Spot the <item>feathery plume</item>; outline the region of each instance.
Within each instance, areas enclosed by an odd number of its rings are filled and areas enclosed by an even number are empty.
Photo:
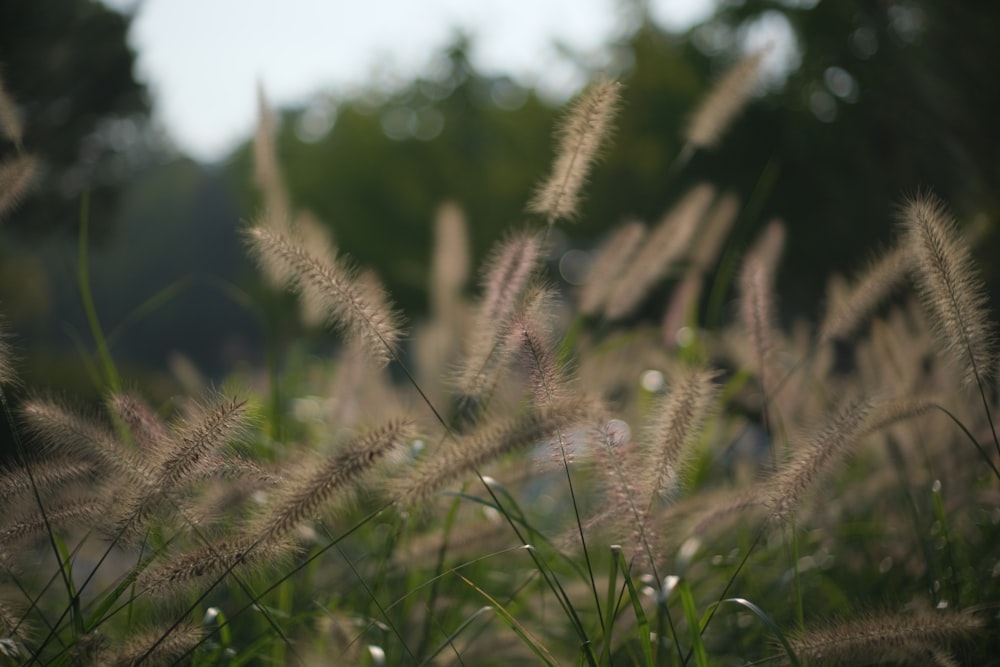
[[[202,477],[206,467],[216,464],[218,450],[231,441],[240,438],[245,432],[248,425],[245,403],[219,396],[197,410],[198,415],[178,424],[174,430],[154,448],[145,453],[140,479],[118,492],[116,501],[106,517],[108,533],[122,539],[134,538],[154,515],[162,511],[171,514],[177,510],[173,492]]]
[[[739,196],[732,192],[725,192],[715,202],[706,216],[697,238],[692,247],[690,260],[693,267],[697,270],[703,272],[709,271],[718,258],[721,249],[734,223],[739,216],[742,203]]]
[[[7,91],[2,76],[0,76],[0,137],[7,137],[19,152],[21,150],[21,146],[23,134],[23,127],[15,103]]]
[[[156,468],[156,486],[161,492],[173,489],[189,480],[192,475],[213,458],[214,454],[226,444],[243,436],[248,426],[246,402],[219,396],[200,409],[200,417],[181,424],[167,446],[157,453]]]
[[[64,455],[71,458],[80,458],[93,463],[102,474],[113,476],[123,476],[130,481],[139,478],[144,466],[134,452],[125,448],[108,429],[74,413],[53,401],[44,399],[30,399],[21,406],[21,415],[26,427],[39,441],[44,452],[53,455]]]
[[[269,104],[262,86],[258,86],[258,111],[259,119],[253,143],[253,150],[255,173],[255,182],[263,195],[265,207],[270,218],[279,221],[290,221],[292,216],[291,208],[283,181],[281,166],[277,154],[275,135],[277,120]]]
[[[332,262],[333,236],[330,227],[321,222],[316,216],[309,211],[299,211],[295,217],[294,226],[290,232],[302,247],[311,249],[316,255],[324,257],[324,261]],[[301,292],[300,305],[300,313],[303,324],[310,327],[321,326],[325,320],[326,314],[323,296],[311,290]],[[282,281],[278,280],[274,284],[279,287]]]
[[[767,360],[772,346],[777,336],[777,331],[774,300],[774,285],[777,267],[784,241],[784,227],[778,220],[770,223],[743,261],[739,277],[739,307],[742,323],[757,361],[762,387],[767,387]]]
[[[580,192],[599,153],[608,140],[620,102],[620,83],[602,79],[590,87],[572,107],[558,131],[559,144],[551,175],[538,189],[528,206],[529,211],[543,215],[551,226],[558,219],[570,220],[576,217],[581,196]]]
[[[696,307],[706,276],[714,264],[733,224],[739,215],[741,204],[740,198],[732,192],[727,192],[716,201],[708,212],[690,252],[690,269],[685,272],[680,284],[675,289],[669,305],[663,316],[662,329],[665,342],[672,347],[677,346],[677,333],[689,320]]]
[[[33,486],[43,492],[76,480],[82,480],[94,474],[94,467],[92,463],[63,457],[31,461],[31,476],[25,469],[17,468],[0,472],[0,503],[8,503],[32,490]]]
[[[962,372],[965,385],[990,387],[996,371],[995,330],[988,313],[984,285],[975,272],[969,250],[958,235],[955,223],[942,202],[932,195],[919,194],[905,203],[901,217],[907,251],[913,255],[913,265],[919,293],[932,324],[932,329],[940,346]]]
[[[202,585],[213,583],[220,575],[235,570],[245,571],[263,568],[276,563],[293,551],[295,547],[290,541],[276,540],[262,542],[246,536],[237,536],[221,539],[194,550],[182,553],[163,562],[156,562],[146,567],[136,578],[137,589],[156,596],[177,595]]]
[[[6,332],[2,326],[3,322],[0,320],[0,385],[4,385],[14,383],[17,379],[17,375],[14,369],[14,353]]]
[[[126,425],[139,448],[145,452],[154,452],[165,446],[169,439],[169,434],[165,425],[148,404],[136,397],[128,394],[116,393],[109,398],[109,407],[122,421]]]
[[[958,611],[936,611],[922,610],[911,613],[864,613],[851,620],[833,624],[823,628],[808,630],[790,638],[791,647],[800,660],[818,664],[841,664],[845,665],[920,660],[926,659],[928,650],[942,650],[955,641],[966,640],[983,630],[983,622],[968,612]]]
[[[202,642],[205,632],[203,628],[193,622],[186,622],[173,627],[155,628],[132,636],[125,645],[116,650],[111,648],[102,651],[99,655],[99,661],[94,663],[114,667],[133,667],[140,664],[151,667],[176,664],[190,651]]]
[[[33,155],[25,154],[17,154],[0,162],[0,217],[15,208],[19,203],[33,182],[37,169],[38,161]]]
[[[28,640],[32,632],[31,626],[26,622],[24,610],[19,606],[12,606],[5,600],[0,600],[0,633],[3,637],[4,646],[0,646],[0,654],[7,658],[17,658],[26,657],[28,654],[23,643]]]
[[[659,224],[653,229],[631,261],[629,267],[618,279],[605,307],[605,317],[610,320],[618,320],[632,313],[641,303],[650,288],[667,275],[673,262],[677,261],[688,249],[696,231],[715,195],[715,187],[703,183],[693,188],[667,213]]]
[[[424,503],[441,489],[475,471],[484,464],[497,459],[510,452],[537,444],[584,421],[588,413],[586,405],[578,401],[570,404],[563,404],[515,418],[489,422],[467,435],[445,440],[440,451],[428,452],[428,457],[418,463],[410,475],[398,482],[395,489],[398,503],[404,507],[414,507]]]
[[[522,306],[518,309],[513,318],[510,335],[510,344],[516,347],[529,375],[535,404],[539,407],[551,407],[565,398],[568,378],[556,359],[551,317],[558,300],[556,292],[546,286],[534,285],[525,294]]]
[[[810,437],[807,443],[797,456],[767,482],[765,492],[765,504],[771,509],[771,519],[782,520],[788,518],[803,496],[835,462],[842,459],[859,438],[869,432],[868,419],[872,409],[872,402],[868,400],[859,400],[848,405],[845,410]]]
[[[819,329],[819,339],[824,342],[836,339],[845,339],[853,335],[871,316],[880,305],[886,301],[907,277],[911,267],[911,255],[908,249],[903,246],[897,246],[872,263],[866,271],[857,278],[845,294],[836,299],[831,298],[826,315]]]
[[[306,248],[285,234],[259,226],[248,230],[247,234],[251,248],[260,263],[284,265],[288,270],[288,284],[295,290],[321,300],[325,307],[328,322],[343,332],[348,339],[362,342],[369,357],[381,366],[387,364],[394,354],[401,334],[398,323],[401,318],[392,308],[384,289],[372,280],[360,281],[354,269],[327,249]]]
[[[89,525],[89,520],[105,508],[105,504],[100,501],[89,499],[76,499],[62,504],[45,507],[44,515],[36,510],[0,526],[0,545],[8,546],[27,538],[34,538],[45,534],[49,528],[63,525],[71,521],[78,525],[80,520]]]
[[[323,506],[332,502],[335,497],[346,494],[357,483],[387,454],[412,436],[412,425],[409,421],[399,420],[387,424],[347,444],[331,457],[315,466],[309,466],[308,474],[299,475],[299,479],[276,491],[277,499],[272,507],[259,521],[256,529],[251,531],[261,543],[279,541],[289,534],[296,526],[309,519]]]
[[[727,71],[711,88],[696,108],[685,128],[684,137],[687,143],[685,150],[708,148],[716,146],[727,128],[746,105],[757,87],[760,67],[770,48],[766,47],[746,55]]]
[[[594,259],[586,281],[582,287],[580,294],[580,311],[587,316],[593,315],[605,304],[612,288],[635,254],[646,235],[645,225],[637,220],[631,220],[618,227],[601,246]]]
[[[509,334],[512,319],[542,260],[542,245],[539,236],[533,232],[525,231],[511,236],[501,243],[487,262],[482,281],[484,293],[469,334],[457,384],[460,391],[468,397],[482,397],[495,383],[497,373],[503,368],[516,349],[504,344]]]
[[[873,433],[886,428],[896,423],[910,419],[926,413],[935,408],[939,404],[932,397],[907,397],[906,398],[888,399],[873,402],[872,412],[867,421],[865,433]]]
[[[470,268],[469,245],[466,228],[466,222],[461,208],[454,202],[448,201],[439,207],[435,217],[435,243],[433,251],[430,297],[432,310],[436,315],[446,318],[454,317],[460,295],[467,282]]]
[[[676,379],[669,393],[659,399],[653,409],[654,418],[647,431],[645,441],[651,457],[651,464],[646,467],[643,484],[644,496],[652,501],[656,495],[668,496],[675,488],[680,474],[701,431],[714,406],[714,402],[720,388],[716,380],[718,372],[701,369],[684,369]]]

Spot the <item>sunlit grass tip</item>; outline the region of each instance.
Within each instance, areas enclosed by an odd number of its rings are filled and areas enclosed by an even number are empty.
[[[608,141],[621,100],[620,93],[621,85],[615,81],[604,79],[594,84],[585,91],[571,108],[557,131],[558,145],[551,175],[538,189],[528,205],[528,211],[542,215],[550,225],[559,220],[572,220],[577,216],[583,186],[586,182],[593,164]]]

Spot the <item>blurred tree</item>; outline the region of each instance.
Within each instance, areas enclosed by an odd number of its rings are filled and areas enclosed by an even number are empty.
[[[880,2],[819,2],[804,0],[750,0],[739,3],[722,3],[714,18],[690,31],[687,38],[708,56],[723,55],[739,42],[779,39],[789,48],[787,81],[774,81],[771,94],[749,112],[739,131],[730,133],[723,148],[693,166],[717,175],[721,183],[730,182],[739,171],[759,172],[765,160],[774,180],[760,211],[760,224],[772,215],[786,219],[790,229],[780,294],[796,309],[811,309],[830,271],[852,270],[875,245],[889,243],[896,208],[903,198],[927,187],[948,201],[960,218],[968,221],[980,215],[995,221],[1000,205],[995,185],[1000,177],[1000,144],[995,120],[1000,114],[1000,88],[987,82],[995,80],[1000,47],[993,33],[1000,22],[1000,4],[992,2],[944,3],[928,0],[884,0]],[[994,231],[981,245],[981,258],[995,257],[1000,251],[1000,239]],[[1000,275],[991,262],[981,262],[997,294],[1000,287]]]
[[[894,208],[902,198],[925,186],[950,202],[961,219],[997,213],[998,147],[995,119],[1000,111],[1000,92],[988,83],[1000,54],[989,28],[1000,24],[1000,4],[888,0],[877,2],[752,1],[721,4],[712,18],[682,34],[667,33],[649,17],[642,2],[623,3],[637,18],[635,28],[610,49],[601,67],[624,79],[626,100],[614,144],[596,171],[579,222],[560,228],[580,245],[590,244],[626,215],[652,222],[693,183],[707,179],[739,194],[746,207],[733,233],[736,254],[771,217],[783,217],[790,229],[779,289],[786,312],[816,315],[829,273],[856,270],[866,254],[891,239]],[[460,38],[429,75],[391,92],[372,90],[287,112],[278,144],[293,200],[331,223],[339,245],[363,262],[376,266],[406,310],[417,313],[424,286],[433,211],[441,200],[453,197],[468,211],[475,252],[480,256],[504,228],[521,221],[534,184],[547,173],[551,156],[551,131],[557,115],[530,90],[509,79],[481,74],[468,62],[469,43]],[[673,171],[685,120],[716,76],[743,52],[770,39],[777,42],[763,95],[732,126],[717,149],[699,152],[681,170]],[[250,184],[249,150],[241,151],[234,162],[233,179]],[[984,255],[998,250],[995,234],[985,240]],[[596,70],[581,56],[580,69]]]
[[[79,217],[79,196],[84,189],[91,192],[92,217],[97,231],[106,231],[118,184],[148,153],[146,117],[148,106],[143,86],[136,82],[133,73],[135,55],[127,42],[128,18],[93,0],[0,0],[0,70],[6,89],[20,108],[23,123],[25,149],[39,157],[43,166],[30,195],[4,224],[26,234],[43,234],[52,231],[73,229]],[[12,147],[0,145],[0,153]]]
[[[533,183],[547,167],[550,150],[547,142],[556,113],[526,89],[509,78],[478,74],[467,59],[468,42],[460,37],[441,59],[434,72],[391,92],[372,90],[344,100],[318,99],[314,106],[324,108],[326,131],[315,132],[317,108],[285,112],[278,140],[280,157],[294,204],[310,210],[331,226],[337,244],[364,264],[376,267],[395,297],[410,314],[422,310],[435,210],[444,199],[458,200],[467,213],[473,245],[481,256],[505,228],[518,224]],[[251,153],[247,146],[237,154],[231,173],[234,184],[243,191],[243,201],[253,201]]]

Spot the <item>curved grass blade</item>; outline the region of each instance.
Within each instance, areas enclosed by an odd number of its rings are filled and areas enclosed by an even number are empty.
[[[698,667],[708,667],[707,653],[703,642],[701,629],[693,593],[686,581],[681,580],[675,585],[692,635],[692,649],[695,662]],[[662,604],[666,605],[666,599]]]
[[[781,644],[787,654],[791,667],[801,667],[801,664],[784,633],[770,617],[770,616],[754,603],[744,598],[725,598],[713,607],[726,603],[730,603],[740,605],[749,610],[762,620],[772,632]]]
[[[454,573],[466,584],[486,599],[497,613],[529,648],[546,664],[554,667],[557,663],[556,659],[547,648],[543,645],[501,605],[502,604],[459,572]]]

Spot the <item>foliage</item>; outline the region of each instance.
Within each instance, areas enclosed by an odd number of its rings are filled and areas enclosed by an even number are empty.
[[[128,174],[159,148],[146,140],[151,136],[146,121],[148,107],[144,87],[134,79],[135,54],[127,41],[128,18],[93,0],[41,0],[30,2],[6,0],[0,3],[0,77],[9,94],[24,111],[23,143],[44,163],[15,221],[7,223],[21,233],[35,236],[73,230],[78,218],[78,198],[85,189],[90,192],[101,235],[108,231],[104,224],[115,205],[118,187]],[[6,142],[0,141],[0,158],[8,154]]]
[[[782,325],[774,289],[789,229],[749,202],[706,182],[689,188],[683,173],[710,157],[705,142],[680,132],[670,205],[654,227],[632,221],[611,232],[579,285],[561,281],[555,268],[574,256],[558,243],[555,218],[588,218],[580,190],[591,161],[567,159],[603,142],[620,94],[634,108],[628,88],[602,82],[563,117],[554,170],[538,169],[560,188],[526,186],[521,194],[558,191],[558,201],[499,239],[480,271],[481,294],[469,297],[467,236],[460,206],[443,206],[437,220],[430,316],[406,323],[376,274],[351,262],[321,223],[287,196],[267,106],[254,144],[261,204],[243,237],[268,286],[297,293],[303,319],[328,325],[342,345],[339,355],[319,358],[278,337],[266,370],[244,369],[222,385],[157,407],[122,385],[94,309],[87,311],[103,362],[91,369],[104,388],[104,408],[97,416],[45,395],[29,395],[13,412],[8,397],[17,380],[17,362],[0,338],[0,398],[18,455],[0,474],[1,654],[11,664],[312,664],[336,659],[351,664],[782,664],[997,664],[1000,443],[997,434],[996,324],[968,249],[945,204],[926,192],[902,201],[895,247],[850,281],[832,278],[822,319]],[[752,52],[705,95],[738,109],[761,61]],[[630,308],[659,289],[670,293],[657,326],[628,317]],[[736,317],[703,309],[701,297],[735,293]],[[734,254],[725,245],[740,225],[764,230]],[[82,298],[88,303],[87,246],[79,247]],[[262,302],[266,322],[286,311],[273,299]],[[719,126],[707,135],[729,138],[741,128]]]
[[[603,80],[582,96],[561,121],[553,169],[539,168],[521,191],[522,202],[541,192],[526,221],[495,241],[471,297],[468,234],[460,205],[438,208],[429,314],[407,323],[375,272],[357,267],[318,219],[289,196],[266,103],[254,147],[260,202],[243,235],[268,290],[295,292],[304,321],[326,325],[341,344],[340,354],[321,357],[286,339],[285,304],[275,296],[254,295],[271,336],[267,367],[241,369],[221,385],[154,407],[122,381],[89,291],[88,208],[83,207],[77,276],[98,356],[88,369],[104,395],[99,415],[37,392],[12,405],[19,365],[8,341],[0,336],[0,400],[17,455],[0,473],[4,515],[0,525],[0,659],[12,664],[315,664],[511,664],[992,664],[1000,654],[998,469],[996,324],[966,240],[945,203],[925,191],[896,200],[899,234],[893,246],[853,279],[831,278],[822,317],[783,325],[775,287],[791,231],[756,201],[706,182],[688,183],[716,140],[739,141],[748,80],[759,75],[760,52],[750,52],[707,92],[689,125],[679,123],[665,209],[654,226],[634,220],[613,228],[584,269],[558,238],[565,219],[586,223],[597,203],[581,191],[626,87]],[[632,314],[656,292],[668,294],[655,325]],[[636,113],[634,100],[617,120],[623,134]],[[0,134],[15,137],[18,129],[0,113]],[[403,187],[391,169],[375,185]],[[733,318],[719,306],[720,295],[737,301]]]

